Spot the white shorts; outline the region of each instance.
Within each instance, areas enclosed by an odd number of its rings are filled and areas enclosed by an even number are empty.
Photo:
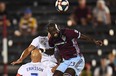
[[[41,61],[43,64],[44,65],[51,68],[57,65],[57,63],[56,65],[57,61],[54,55],[48,55],[44,53],[42,53],[42,57]]]
[[[44,53],[42,53],[42,61],[41,59],[42,64],[49,68],[47,72],[47,76],[52,76],[53,74],[51,71],[52,68],[57,65],[57,63],[56,65],[57,61],[54,55],[48,55]]]
[[[79,75],[83,69],[85,64],[85,61],[83,56],[78,55],[77,57],[71,58],[69,60],[65,60],[60,64],[56,70],[58,70],[64,73],[65,72],[67,68],[71,68],[75,70],[76,74],[76,76],[80,76]]]

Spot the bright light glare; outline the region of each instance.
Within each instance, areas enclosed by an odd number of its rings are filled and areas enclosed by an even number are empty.
[[[113,36],[114,34],[114,30],[112,29],[109,30],[109,35]]]
[[[116,55],[116,49],[112,49],[112,54],[115,55]]]
[[[68,20],[67,23],[68,26],[72,26],[72,21],[70,20]]]
[[[105,38],[103,42],[106,47],[108,44],[108,40],[106,39]]]
[[[92,61],[92,66],[96,66],[96,60],[94,58]]]
[[[9,46],[12,46],[13,44],[13,40],[9,40],[8,43]]]
[[[97,52],[100,57],[102,54],[102,50],[100,49],[99,48]]]

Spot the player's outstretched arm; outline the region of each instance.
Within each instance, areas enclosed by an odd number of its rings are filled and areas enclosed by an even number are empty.
[[[19,74],[18,74],[15,76],[23,76]]]
[[[13,65],[22,63],[22,62],[30,53],[34,48],[35,50],[35,46],[31,45],[23,51],[19,59],[15,61],[14,60],[11,64]]]
[[[82,33],[80,39],[86,40],[90,42],[93,42],[97,45],[102,46],[103,44],[104,43],[100,40],[97,40],[88,36],[87,36],[83,34]]]

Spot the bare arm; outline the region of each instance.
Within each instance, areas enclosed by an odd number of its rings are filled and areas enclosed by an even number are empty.
[[[19,59],[18,60],[11,63],[13,65],[21,63],[30,53],[35,47],[36,46],[31,45],[23,51]]]
[[[18,74],[15,76],[23,76],[19,74]]]
[[[101,40],[97,40],[88,36],[87,36],[83,34],[82,33],[80,39],[87,40],[87,41],[95,43],[97,45],[102,46],[102,44],[103,44]]]

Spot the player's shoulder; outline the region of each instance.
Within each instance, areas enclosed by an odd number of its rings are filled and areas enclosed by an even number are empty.
[[[27,66],[31,64],[31,62],[28,62],[28,63],[21,65],[23,66]]]
[[[65,33],[68,32],[75,31],[77,29],[73,29],[65,28],[60,30]]]
[[[34,39],[46,38],[49,38],[46,36],[38,36],[35,38]]]
[[[46,68],[46,66],[42,63],[41,62],[37,64],[40,66]]]
[[[29,66],[30,62],[22,65],[21,65],[20,69],[21,67],[22,69],[28,66]]]
[[[34,40],[38,40],[42,38],[47,38],[44,36],[38,36],[33,39]]]
[[[34,38],[33,41],[37,41],[39,38],[39,36],[38,36]]]

